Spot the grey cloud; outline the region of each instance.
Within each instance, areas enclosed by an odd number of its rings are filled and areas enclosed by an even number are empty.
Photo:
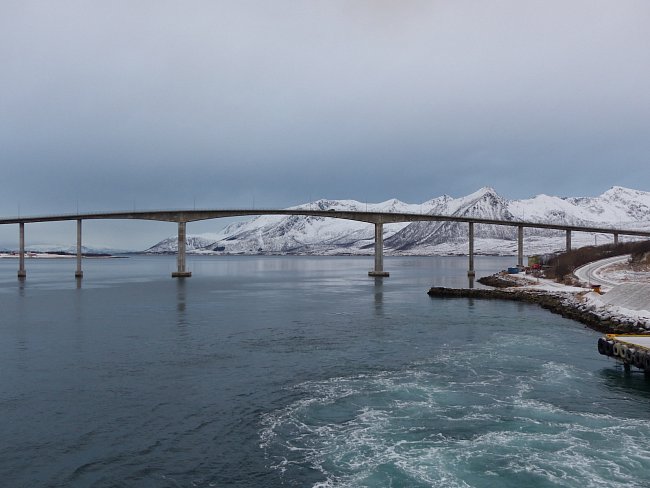
[[[23,212],[71,211],[78,200],[83,209],[123,208],[135,204],[150,207],[191,206],[195,200],[217,206],[242,206],[255,199],[258,205],[283,206],[321,196],[379,201],[392,197],[415,202],[443,193],[461,195],[488,184],[513,199],[534,194],[598,194],[614,184],[645,189],[650,141],[647,119],[650,112],[649,3],[640,1],[504,2],[356,1],[308,2],[39,2],[3,2],[0,18],[0,159],[3,169],[2,214],[14,214],[19,201]],[[0,241],[14,239],[14,230],[0,229]],[[133,237],[144,244],[151,236]]]

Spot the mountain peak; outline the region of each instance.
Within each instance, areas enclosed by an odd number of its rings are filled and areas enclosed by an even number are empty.
[[[497,193],[495,189],[489,186],[485,186],[472,193],[463,198],[468,199],[476,199],[481,198],[487,196],[495,196],[501,198],[501,196]]]
[[[492,187],[486,186],[464,197],[459,198],[458,201],[464,203],[481,202],[479,201],[488,202],[492,205],[507,205],[507,200],[496,192]]]
[[[618,195],[622,194],[633,195],[645,195],[648,193],[640,190],[631,189],[626,187],[618,186],[612,186],[611,188],[603,193],[603,196],[608,195]]]

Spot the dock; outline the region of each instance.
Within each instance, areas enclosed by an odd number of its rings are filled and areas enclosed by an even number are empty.
[[[623,363],[625,370],[630,371],[632,366],[644,371],[646,375],[650,375],[650,335],[612,334],[608,334],[598,339],[598,352],[603,355],[614,358]]]

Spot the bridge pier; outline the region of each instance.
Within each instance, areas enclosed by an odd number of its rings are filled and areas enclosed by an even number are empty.
[[[566,233],[566,250],[567,252],[571,251],[571,239],[572,237],[571,230],[567,230]]]
[[[618,245],[619,241],[619,235],[618,233],[614,233],[613,236],[613,242],[615,246]]]
[[[375,243],[374,266],[374,270],[368,272],[368,276],[375,277],[388,277],[390,273],[383,271],[383,223],[375,223]]]
[[[474,223],[469,221],[469,248],[468,252],[469,258],[468,277],[475,277],[474,262]],[[470,286],[471,289],[474,286]]]
[[[519,268],[523,268],[523,243],[524,227],[520,225],[519,227],[518,225],[518,256],[517,265]]]
[[[75,278],[83,278],[82,263],[82,220],[78,218],[77,223],[77,238],[76,261],[76,265]]]
[[[172,277],[183,278],[187,277],[191,277],[191,272],[186,271],[186,222],[178,222],[178,241],[177,264],[177,271],[172,272]]]
[[[26,278],[25,261],[25,241],[24,228],[25,224],[21,221],[19,224],[19,268],[17,274],[18,278],[22,279]]]

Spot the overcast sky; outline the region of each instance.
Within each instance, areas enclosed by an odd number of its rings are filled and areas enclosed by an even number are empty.
[[[3,0],[0,4],[0,214],[6,216],[81,211],[160,208],[283,207],[321,198],[343,198],[378,202],[394,197],[414,204],[445,193],[457,197],[490,185],[508,199],[544,193],[565,196],[599,195],[615,184],[650,191],[650,1],[465,1],[353,0],[331,1],[49,1]],[[175,224],[102,222],[88,224],[87,243],[130,248],[146,247],[175,232]],[[28,243],[74,243],[74,224],[28,224]],[[17,246],[17,225],[0,227],[0,246]],[[218,230],[222,221],[189,225],[189,233]]]

